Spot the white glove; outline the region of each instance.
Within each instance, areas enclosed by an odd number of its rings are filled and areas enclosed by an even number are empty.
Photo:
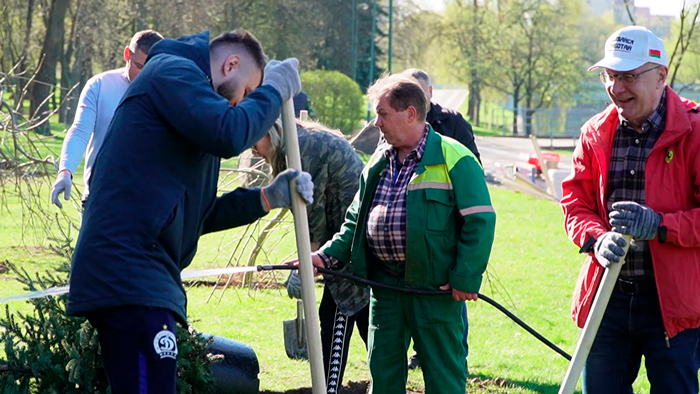
[[[62,170],[57,176],[56,180],[53,185],[51,195],[51,202],[61,208],[63,207],[59,197],[60,193],[64,192],[64,198],[66,201],[70,200],[70,195],[72,187],[72,176],[70,172],[66,170]]]
[[[265,68],[262,85],[269,85],[280,93],[283,102],[289,100],[301,91],[301,82],[298,70],[299,61],[295,58],[289,58],[283,61],[271,60]]]

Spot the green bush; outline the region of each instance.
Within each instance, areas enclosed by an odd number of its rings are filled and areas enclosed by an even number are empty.
[[[347,76],[337,71],[314,70],[302,73],[301,77],[303,89],[309,96],[319,121],[330,127],[339,129],[345,134],[351,134],[358,125],[363,116],[362,108],[363,94],[358,84]]]
[[[65,311],[67,295],[30,299],[34,309],[29,313],[10,312],[9,306],[5,307],[4,317],[0,317],[0,343],[3,347],[6,359],[0,359],[0,394],[108,394],[108,383],[102,364],[96,330],[83,318],[66,316]],[[178,394],[212,394],[210,365],[212,361],[207,352],[209,342],[201,335],[177,325],[178,354],[177,364],[178,372]],[[62,275],[54,276],[49,273],[32,277],[25,271],[7,263],[10,268],[29,291],[64,285],[68,279]]]

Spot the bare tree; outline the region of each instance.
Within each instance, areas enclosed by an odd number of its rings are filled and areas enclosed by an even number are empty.
[[[51,154],[41,153],[52,151],[47,145],[47,138],[34,133],[33,129],[47,123],[49,117],[58,112],[57,108],[39,118],[25,118],[3,99],[4,92],[17,77],[13,74],[0,74],[0,205],[7,206],[9,200],[20,201],[22,217],[6,217],[2,220],[16,220],[21,223],[23,240],[33,242],[30,244],[43,244],[47,239],[52,241],[52,249],[63,255],[70,255],[70,245],[77,228],[77,220],[69,215],[63,210],[57,212],[51,208],[49,200],[45,194],[50,187],[51,177],[54,173],[57,165],[57,159]],[[29,84],[34,79],[36,75],[31,75]],[[76,196],[74,203],[79,206]],[[11,211],[7,209],[5,214]]]
[[[485,80],[495,63],[490,51],[497,42],[498,20],[497,4],[491,1],[469,0],[462,0],[452,3],[445,15],[444,24],[444,35],[448,44],[454,47],[457,53],[452,64],[455,76],[469,85],[468,116],[473,123],[478,124],[482,97],[482,90],[487,84]]]
[[[624,0],[624,3],[627,14],[630,20],[630,24],[632,25],[636,25],[636,24],[631,11],[630,8],[630,0]]]
[[[671,76],[667,82],[670,87],[673,88],[685,54],[690,48],[693,42],[693,38],[697,36],[696,31],[700,26],[700,3],[689,4],[684,0],[680,16],[678,36],[669,57],[669,67],[672,71],[670,72]]]

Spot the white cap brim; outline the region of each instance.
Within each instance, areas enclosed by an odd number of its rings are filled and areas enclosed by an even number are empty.
[[[615,71],[624,72],[636,69],[636,68],[640,67],[648,62],[647,60],[637,60],[625,59],[617,57],[605,57],[589,68],[588,71],[591,71],[597,68],[604,68],[609,69]]]

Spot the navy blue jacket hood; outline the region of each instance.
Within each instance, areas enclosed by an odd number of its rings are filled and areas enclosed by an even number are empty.
[[[208,31],[176,40],[162,40],[153,47],[143,69],[130,85],[115,113],[103,145],[96,158],[90,183],[91,194],[86,202],[81,229],[73,256],[68,311],[72,315],[87,315],[97,310],[125,306],[142,306],[170,309],[183,322],[186,318],[186,295],[181,283],[180,272],[190,264],[196,252],[198,240],[201,234],[247,224],[264,215],[258,189],[238,189],[217,198],[220,158],[234,156],[251,146],[266,134],[280,113],[281,97],[276,90],[268,86],[259,87],[234,108],[213,89],[210,73]]]
[[[146,60],[146,64],[152,58],[160,54],[168,54],[180,56],[192,60],[205,74],[211,83],[211,73],[209,49],[210,33],[208,30],[196,34],[184,36],[177,39],[164,39],[157,42],[150,50]]]

